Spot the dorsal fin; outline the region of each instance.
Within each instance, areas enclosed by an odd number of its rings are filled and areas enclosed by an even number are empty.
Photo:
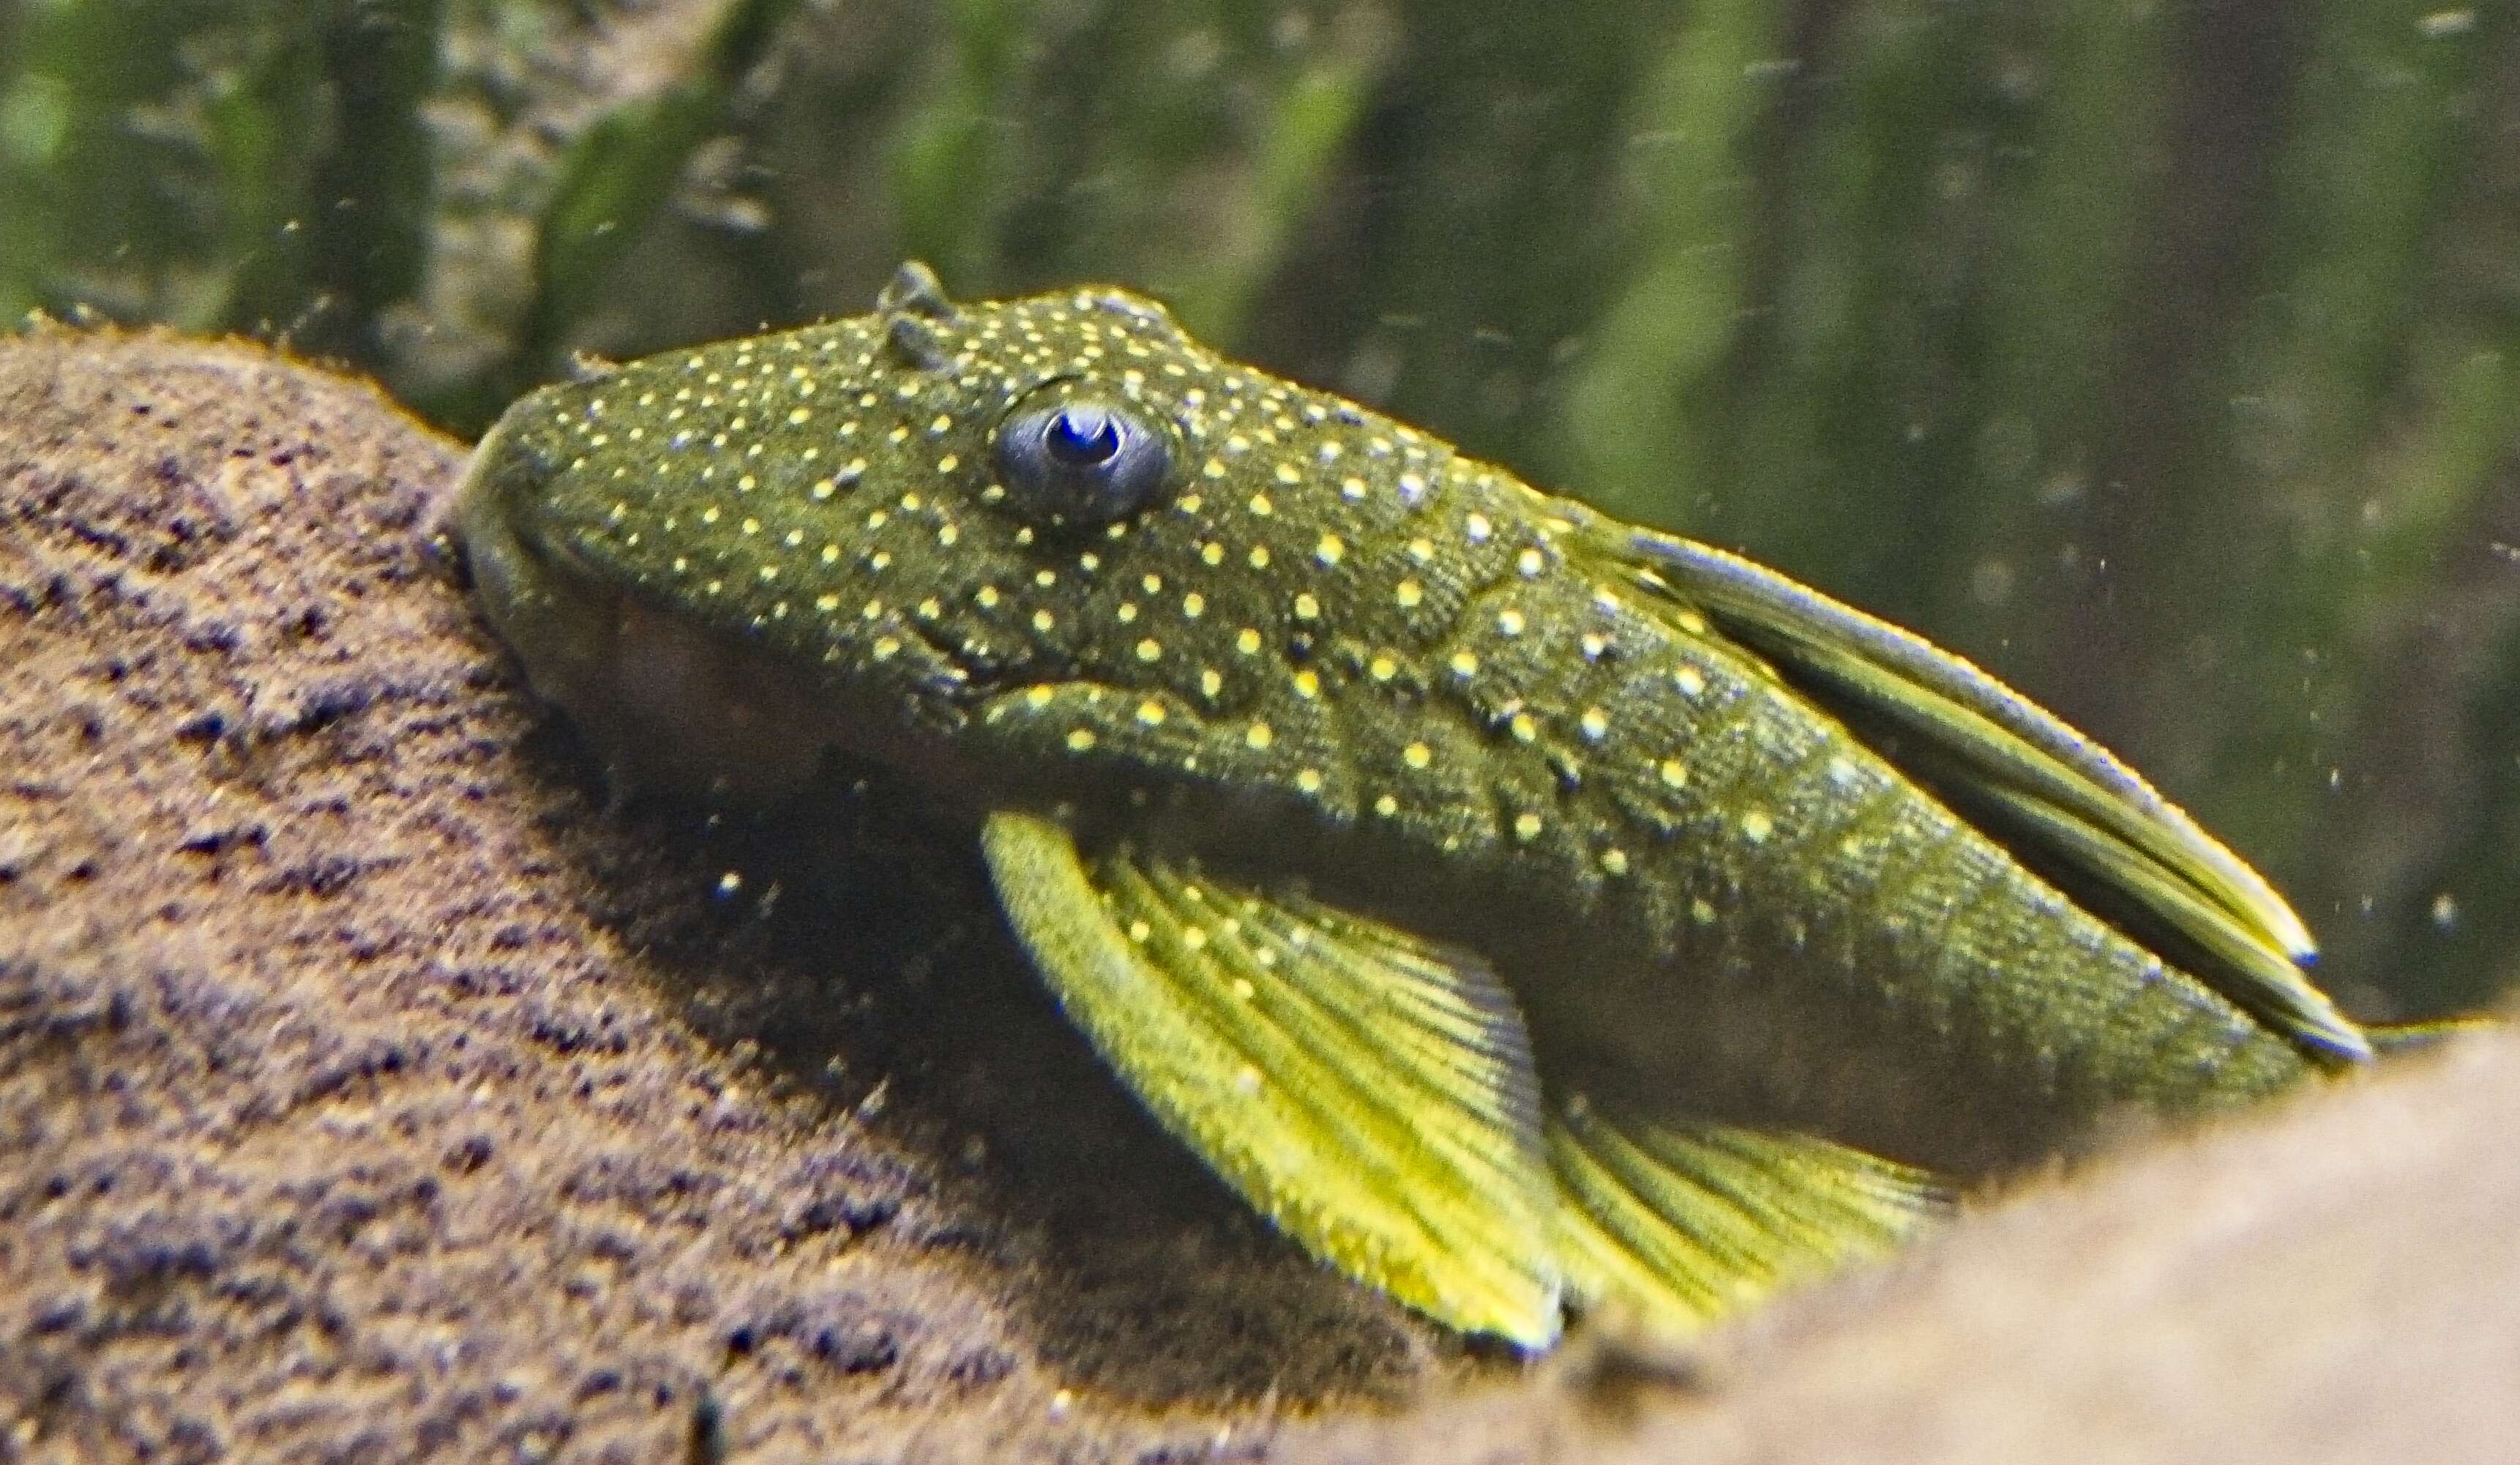
[[[1981,669],[1912,634],[1735,555],[1685,539],[1596,520],[1585,526],[1592,543],[1632,582],[1677,608],[1698,611],[1717,631],[1766,659],[1788,682],[2078,898],[2145,939],[2173,947],[2167,954],[2309,1053],[2332,1063],[2362,1063],[2373,1056],[2368,1037],[2302,974],[2317,954],[2307,927],[2263,877],[2102,748]]]

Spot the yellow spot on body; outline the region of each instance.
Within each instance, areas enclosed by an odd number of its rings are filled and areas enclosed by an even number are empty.
[[[1701,673],[1693,666],[1682,666],[1672,673],[1673,683],[1683,695],[1693,698],[1701,694],[1705,688],[1705,682]]]
[[[1430,539],[1421,536],[1411,539],[1406,547],[1408,553],[1413,560],[1422,564],[1431,561],[1435,553],[1435,547]]]
[[[1394,796],[1386,793],[1378,797],[1374,805],[1375,811],[1380,815],[1387,818],[1396,815],[1398,808],[1398,801]]]
[[[1337,534],[1324,533],[1316,545],[1316,556],[1324,566],[1334,566],[1341,562],[1345,549],[1344,543]]]
[[[1297,671],[1293,678],[1293,686],[1299,696],[1309,699],[1319,697],[1321,690],[1320,678],[1317,673],[1309,668]]]
[[[809,409],[798,407],[790,411],[788,416],[788,422],[794,426],[800,426],[809,421],[812,415]]]
[[[1247,559],[1249,566],[1254,570],[1262,570],[1267,568],[1271,560],[1270,552],[1266,546],[1255,545],[1249,552]]]
[[[1466,678],[1475,675],[1479,664],[1477,657],[1471,651],[1463,650],[1453,653],[1449,664],[1456,675]]]
[[[1274,504],[1266,494],[1253,494],[1249,501],[1249,510],[1255,517],[1270,517],[1274,512]]]
[[[1184,928],[1182,939],[1185,946],[1193,951],[1202,949],[1207,942],[1208,937],[1204,929],[1194,926]]]
[[[1291,485],[1301,481],[1301,471],[1293,464],[1288,462],[1281,462],[1275,466],[1274,477],[1280,483]]]
[[[1606,735],[1608,724],[1606,715],[1599,708],[1586,708],[1579,719],[1579,727],[1589,739],[1598,741]]]
[[[1244,655],[1255,655],[1261,650],[1262,638],[1256,628],[1244,627],[1237,634],[1237,650]]]
[[[1542,819],[1537,813],[1525,812],[1516,817],[1513,828],[1514,835],[1518,840],[1527,842],[1537,837],[1541,831]]]
[[[1045,708],[1053,702],[1055,694],[1051,687],[1044,685],[1037,685],[1027,689],[1025,696],[1027,705],[1036,709]]]
[[[1194,591],[1185,595],[1182,602],[1182,614],[1189,618],[1197,618],[1203,614],[1205,607],[1204,597]]]
[[[1307,767],[1298,770],[1295,779],[1296,786],[1302,793],[1311,794],[1319,792],[1323,785],[1323,775],[1316,769]]]
[[[833,480],[826,478],[816,481],[811,485],[810,494],[817,501],[825,501],[832,497],[837,489]]]
[[[1625,875],[1630,867],[1628,857],[1622,849],[1614,847],[1605,849],[1600,856],[1600,862],[1604,871],[1613,876]]]
[[[953,424],[950,416],[943,414],[937,414],[928,425],[928,431],[932,434],[941,435],[951,431]]]
[[[974,594],[975,601],[983,608],[994,608],[1000,601],[1000,592],[992,585],[983,585]]]
[[[1491,537],[1494,527],[1484,515],[1474,513],[1466,517],[1464,527],[1466,536],[1471,543],[1483,543]]]
[[[1518,742],[1529,743],[1536,741],[1538,729],[1535,719],[1527,712],[1515,712],[1509,720],[1509,728],[1512,735]]]
[[[1213,668],[1203,668],[1200,674],[1200,683],[1202,694],[1212,699],[1221,693],[1223,681],[1221,674]]]
[[[1293,613],[1296,618],[1302,620],[1311,620],[1317,618],[1320,613],[1320,606],[1316,597],[1308,592],[1298,594],[1293,601]]]
[[[1274,741],[1274,731],[1268,723],[1255,721],[1248,726],[1245,735],[1246,746],[1256,751],[1264,751],[1271,747]]]
[[[1115,618],[1122,624],[1132,623],[1139,617],[1139,609],[1134,602],[1124,602],[1115,609]]]
[[[714,525],[720,521],[720,512],[714,505],[703,507],[700,515],[701,523],[708,525]]]
[[[1676,618],[1680,626],[1689,634],[1702,636],[1708,633],[1708,623],[1700,614],[1692,610],[1683,610]]]
[[[1151,939],[1151,927],[1145,920],[1133,920],[1128,927],[1128,935],[1131,942],[1143,944]],[[1060,1391],[1060,1398],[1068,1397],[1067,1391]]]
[[[1671,787],[1678,788],[1686,786],[1689,777],[1686,766],[1676,758],[1665,758],[1660,762],[1658,770],[1662,782]]]
[[[890,636],[881,636],[874,642],[872,650],[874,659],[878,661],[886,661],[897,655],[901,648],[901,643],[897,638]]]
[[[1056,621],[1053,613],[1047,610],[1037,610],[1031,618],[1031,622],[1035,629],[1042,632],[1048,632],[1055,628]]]
[[[1212,479],[1221,479],[1227,476],[1227,467],[1221,459],[1211,456],[1202,467],[1203,476]]]
[[[1403,754],[1404,762],[1412,769],[1423,770],[1431,764],[1431,749],[1424,742],[1413,742],[1404,749]]]
[[[1499,613],[1497,618],[1498,629],[1503,635],[1510,637],[1520,635],[1526,627],[1526,620],[1519,609],[1508,608]]]
[[[1095,734],[1091,729],[1079,727],[1068,732],[1065,740],[1066,746],[1070,751],[1082,753],[1090,750],[1095,746],[1097,739]]]
[[[1224,550],[1222,544],[1211,541],[1201,546],[1200,555],[1203,562],[1212,567],[1221,565],[1224,558]]]
[[[817,597],[815,604],[818,610],[827,614],[836,611],[838,600],[837,595],[828,593]]]
[[[1526,577],[1534,577],[1540,574],[1544,567],[1543,555],[1535,548],[1526,548],[1517,555],[1517,567],[1520,573]]]
[[[1773,819],[1763,810],[1751,809],[1740,816],[1740,825],[1743,836],[1753,844],[1764,843],[1774,831]]]
[[[960,466],[959,454],[948,454],[937,460],[936,469],[941,474],[950,474],[955,472]]]
[[[1350,476],[1343,479],[1341,484],[1341,492],[1343,497],[1352,501],[1362,499],[1367,491],[1367,484],[1362,478]]]
[[[1423,598],[1423,588],[1417,580],[1404,578],[1395,588],[1394,595],[1395,602],[1401,609],[1414,609],[1421,603]]]
[[[1152,637],[1142,639],[1135,648],[1137,657],[1144,662],[1153,662],[1161,658],[1162,648],[1159,642]]]
[[[1714,923],[1717,913],[1714,907],[1702,897],[1691,899],[1690,912],[1693,921],[1700,925],[1710,925]]]
[[[1150,699],[1141,702],[1136,713],[1139,722],[1151,726],[1162,724],[1166,717],[1166,710],[1160,702]]]

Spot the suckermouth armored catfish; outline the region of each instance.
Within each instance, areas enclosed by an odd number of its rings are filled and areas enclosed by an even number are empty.
[[[809,777],[828,749],[883,765],[931,795],[942,826],[978,840],[1013,932],[1074,1023],[1160,1122],[1316,1258],[1455,1328],[1546,1347],[1572,1302],[1681,1332],[1907,1236],[1966,1181],[2089,1144],[2118,1115],[2195,1116],[2369,1061],[2375,1040],[2305,979],[2311,936],[2269,884],[2101,749],[1964,662],[1746,560],[1608,519],[1370,410],[1218,356],[1143,297],[1103,286],[961,305],[913,263],[861,318],[667,353],[522,398],[478,447],[456,515],[482,603],[532,677],[615,764],[734,798],[763,798]]]

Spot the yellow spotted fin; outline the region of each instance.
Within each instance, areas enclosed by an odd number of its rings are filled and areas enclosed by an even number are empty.
[[[1539,1350],[1558,1336],[1561,1287],[1552,1235],[1554,1201],[1541,1140],[1539,1092],[1522,1019],[1505,987],[1478,958],[1295,896],[1269,897],[1122,849],[1088,860],[1058,823],[1026,813],[1001,810],[985,822],[982,848],[1013,929],[1068,1014],[1154,1115],[1242,1196],[1318,1259],[1450,1326]]]

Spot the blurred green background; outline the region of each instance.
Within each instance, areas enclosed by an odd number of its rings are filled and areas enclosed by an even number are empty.
[[[1618,512],[1733,545],[1969,653],[2128,754],[2292,892],[2330,945],[2329,980],[2363,1014],[2414,1016],[2482,1002],[2520,979],[2520,85],[2514,8],[2339,0],[1977,3],[1956,0],[1697,0],[1693,3],[664,0],[0,0],[0,319],[33,312],[249,333],[372,374],[418,413],[466,435],[580,351],[615,356],[862,309],[900,257],[924,256],[969,297],[1097,278],[1164,296],[1195,332],[1281,371],[1343,389]]]

